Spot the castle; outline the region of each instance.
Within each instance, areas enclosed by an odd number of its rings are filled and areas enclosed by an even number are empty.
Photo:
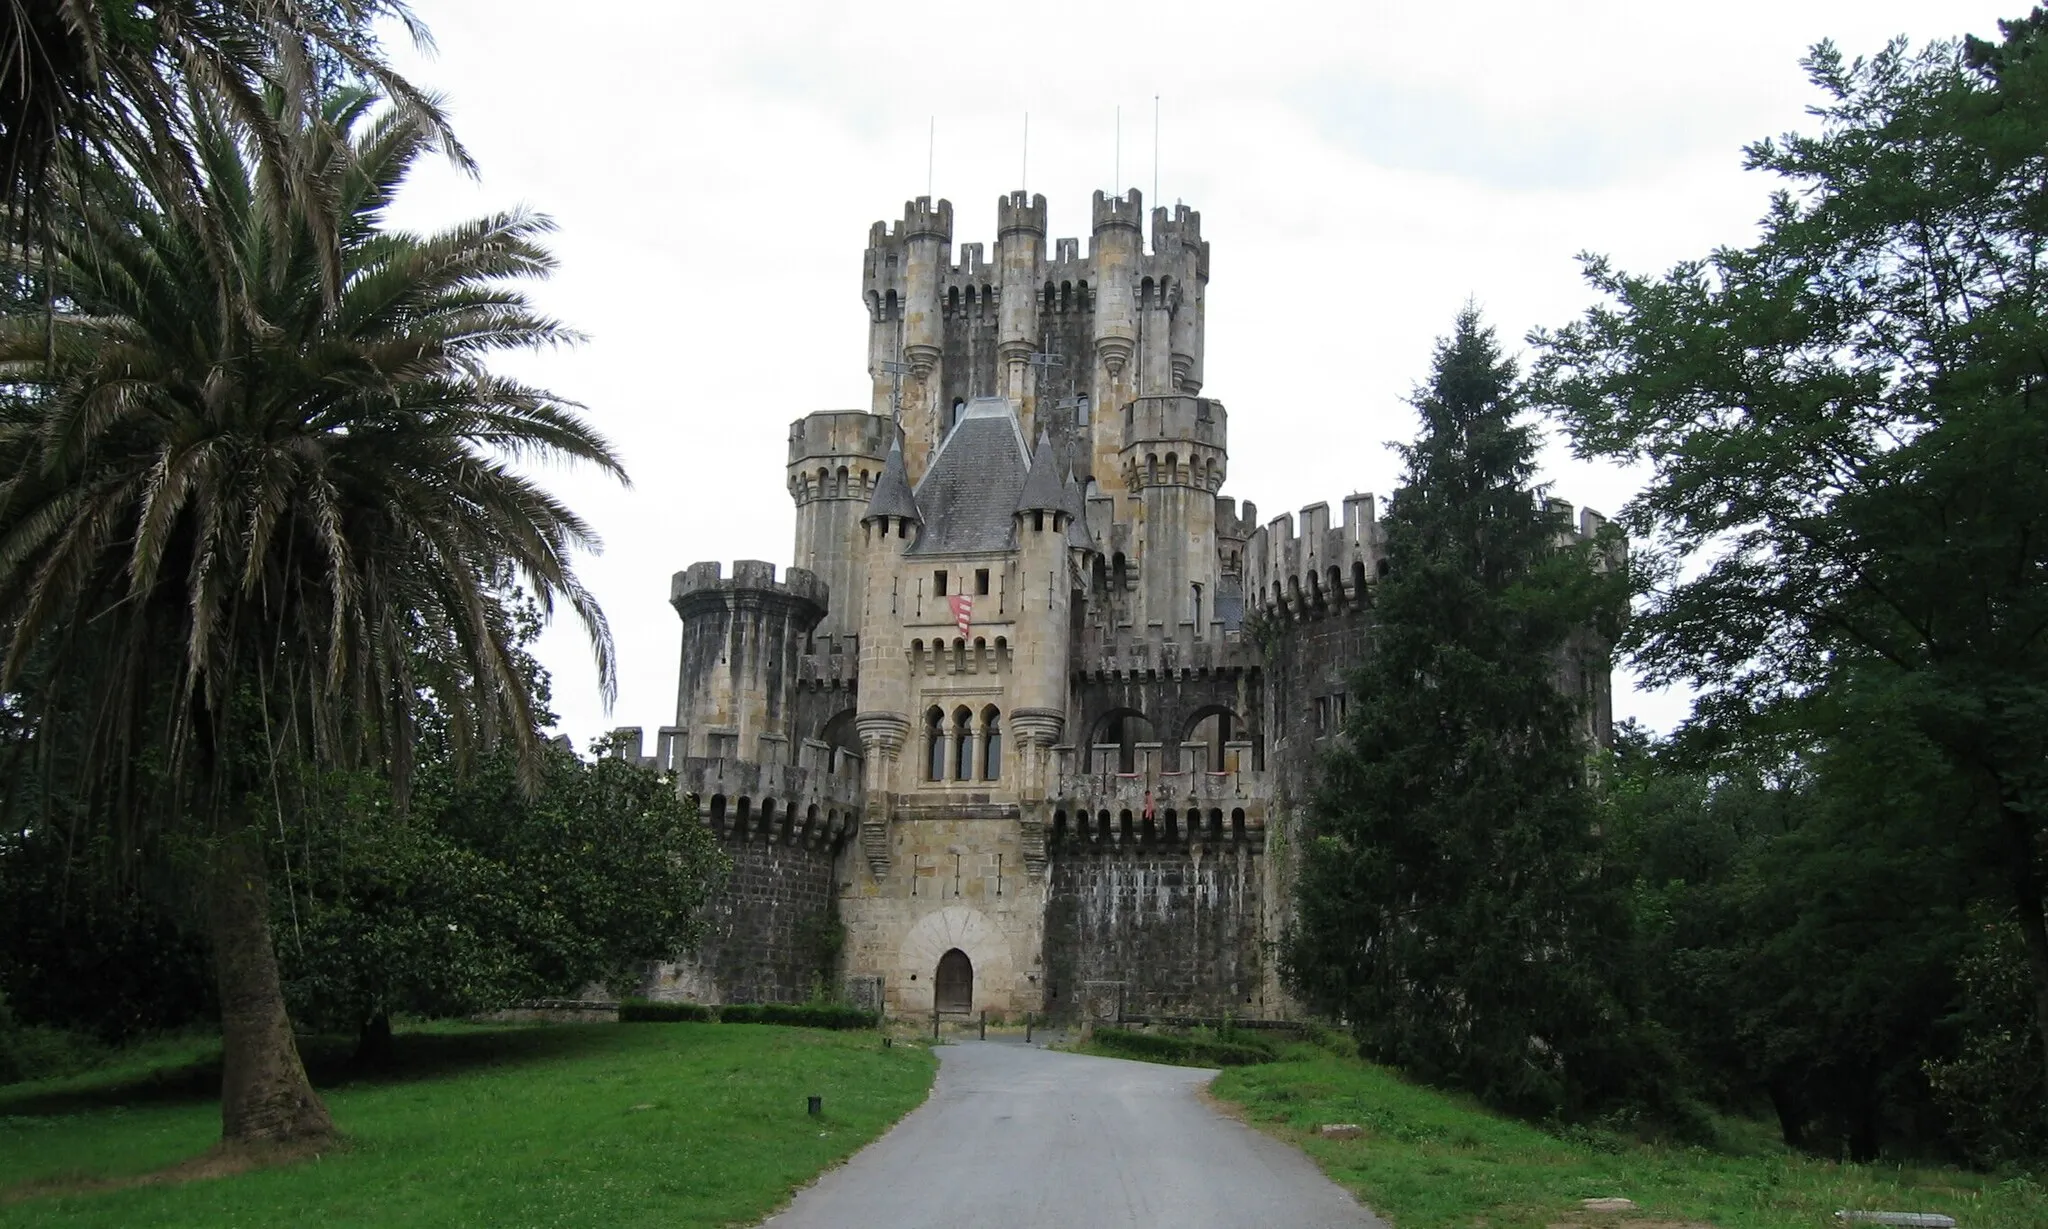
[[[1045,198],[1016,192],[1000,199],[995,250],[954,242],[951,203],[917,198],[899,222],[872,227],[863,267],[872,396],[868,409],[811,413],[790,426],[786,483],[797,509],[794,565],[695,563],[674,577],[670,599],[683,625],[677,716],[647,751],[639,730],[626,731],[621,750],[676,776],[734,858],[712,937],[691,958],[653,970],[647,993],[714,1002],[800,1000],[824,990],[900,1014],[1274,1016],[1289,1010],[1275,960],[1289,897],[1290,844],[1320,750],[1345,717],[1347,673],[1365,651],[1374,583],[1386,567],[1371,494],[1258,523],[1255,508],[1221,494],[1229,466],[1225,406],[1201,394],[1210,254],[1197,211],[1153,209],[1148,222],[1137,190],[1093,199],[1092,241],[1047,240]],[[1565,651],[1559,681],[1584,695],[1590,735],[1605,738],[1610,717],[1605,655],[1588,643]]]

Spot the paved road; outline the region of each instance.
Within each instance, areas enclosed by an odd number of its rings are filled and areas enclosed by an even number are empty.
[[[1215,1072],[1047,1051],[1013,1042],[970,1042],[942,1047],[938,1080],[929,1101],[841,1168],[827,1174],[766,1225],[775,1229],[1099,1229],[1164,1226],[1180,1229],[1387,1229],[1297,1150],[1211,1110],[1196,1094]]]

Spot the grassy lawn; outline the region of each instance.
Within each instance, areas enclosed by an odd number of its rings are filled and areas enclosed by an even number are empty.
[[[927,1049],[900,1044],[884,1051],[877,1035],[751,1025],[594,1025],[450,1027],[400,1035],[398,1068],[382,1078],[327,1085],[322,1091],[349,1143],[345,1150],[301,1163],[212,1180],[82,1191],[91,1182],[148,1173],[205,1152],[219,1134],[212,1054],[196,1041],[91,1076],[0,1089],[0,1225],[321,1226],[709,1226],[753,1222],[825,1168],[847,1157],[924,1099],[936,1064]],[[807,1117],[805,1097],[823,1095],[825,1116]]]
[[[1961,1229],[2037,1229],[2048,1224],[2048,1190],[2038,1178],[1986,1176],[1946,1169],[1832,1164],[1787,1153],[1769,1136],[1724,1151],[1649,1145],[1597,1136],[1566,1140],[1480,1110],[1461,1099],[1404,1082],[1390,1071],[1302,1045],[1289,1048],[1291,1061],[1227,1070],[1213,1083],[1214,1096],[1242,1108],[1246,1120],[1303,1147],[1327,1173],[1400,1229],[1534,1229],[1567,1224],[1597,1226],[1653,1220],[1705,1223],[1720,1229],[1820,1229],[1841,1208],[1944,1212],[1955,1216]],[[1640,1210],[1620,1217],[1585,1215],[1578,1201],[1603,1195],[1632,1198]],[[1325,1140],[1312,1134],[1324,1123],[1357,1123],[1365,1133],[1354,1140]]]

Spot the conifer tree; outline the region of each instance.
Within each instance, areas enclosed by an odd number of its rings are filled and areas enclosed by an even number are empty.
[[[1618,582],[1592,566],[1594,547],[1571,544],[1563,514],[1545,506],[1533,484],[1536,434],[1519,416],[1515,368],[1470,305],[1435,351],[1432,379],[1413,396],[1424,429],[1416,442],[1401,449],[1406,471],[1386,517],[1388,574],[1376,584],[1372,650],[1355,679],[1344,737],[1326,757],[1297,884],[1299,910],[1285,959],[1296,990],[1310,1005],[1349,1021],[1367,1055],[1430,1079],[1464,1086],[1489,1102],[1534,1113],[1570,1109],[1606,1078],[1599,1052],[1623,1031],[1606,989],[1621,938],[1620,912],[1597,867],[1595,825],[1585,782],[1587,750],[1577,705],[1559,687],[1566,645],[1610,602]]]

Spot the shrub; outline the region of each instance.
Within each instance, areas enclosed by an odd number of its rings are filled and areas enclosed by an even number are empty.
[[[1274,1061],[1278,1054],[1268,1043],[1246,1040],[1223,1041],[1173,1033],[1150,1033],[1111,1027],[1094,1029],[1093,1041],[1099,1048],[1135,1058],[1185,1065],[1208,1066],[1230,1066],[1253,1065]]]
[[[844,1030],[877,1028],[881,1021],[879,1013],[843,1004],[823,1003],[789,1004],[729,1004],[716,1007],[696,1003],[639,1000],[626,1000],[619,1005],[620,1022],[692,1022],[753,1023]]]
[[[713,1022],[718,1018],[713,1007],[706,1005],[686,1002],[666,1001],[628,1000],[620,1003],[618,1011],[619,1022]]]
[[[0,1005],[0,1085],[65,1076],[88,1070],[105,1062],[110,1052],[108,1047],[90,1035],[43,1026],[17,1024],[7,1013],[4,1005]]]

